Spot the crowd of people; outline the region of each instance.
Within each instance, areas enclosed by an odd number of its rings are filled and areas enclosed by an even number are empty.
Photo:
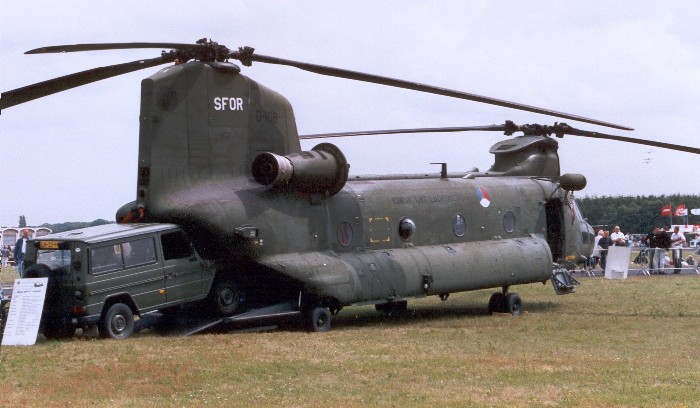
[[[692,254],[682,257],[682,249],[686,243],[686,238],[677,225],[670,233],[668,227],[655,226],[649,234],[640,241],[649,248],[638,256],[639,264],[648,262],[650,274],[666,274],[665,269],[672,267],[674,274],[679,274],[683,267],[695,266],[696,262]],[[608,251],[611,246],[633,246],[629,236],[622,233],[619,226],[615,226],[612,233],[601,228],[595,238],[593,252],[589,262],[589,268],[594,269],[599,265],[605,271]],[[667,256],[670,249],[672,254],[672,259]]]

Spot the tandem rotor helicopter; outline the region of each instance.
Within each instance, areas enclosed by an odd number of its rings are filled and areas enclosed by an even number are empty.
[[[377,310],[388,312],[405,310],[409,299],[435,295],[446,301],[450,293],[498,287],[489,302],[488,311],[521,314],[521,298],[509,289],[515,285],[551,281],[557,294],[573,293],[577,283],[562,265],[583,263],[592,251],[594,233],[577,208],[573,193],[586,187],[586,178],[580,174],[560,174],[557,138],[570,135],[621,141],[700,154],[698,148],[580,130],[561,123],[549,125],[517,125],[509,121],[502,125],[449,128],[399,129],[299,136],[291,104],[281,95],[246,76],[230,59],[249,67],[254,62],[291,66],[313,73],[458,98],[624,130],[633,130],[619,125],[527,105],[402,80],[257,54],[250,46],[233,50],[205,38],[193,44],[167,43],[120,43],[64,45],[34,49],[27,54],[146,48],[164,49],[159,57],[87,70],[2,93],[1,110],[61,91],[138,70],[171,63],[141,83],[139,147],[135,200],[122,206],[115,215],[119,223],[175,223],[189,234],[199,254],[218,265],[213,293],[237,307],[243,296],[276,302],[296,298],[311,331],[330,330],[331,316],[346,306],[374,304]],[[308,151],[301,151],[300,140],[396,133],[460,132],[464,131],[499,131],[508,136],[523,134],[497,143],[490,149],[495,161],[488,171],[448,172],[444,163],[439,174],[411,174],[349,177],[349,163],[339,148],[325,141]]]

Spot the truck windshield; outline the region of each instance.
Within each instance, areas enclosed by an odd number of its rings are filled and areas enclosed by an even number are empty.
[[[55,250],[37,250],[37,263],[46,264],[51,270],[55,270],[61,268],[69,269],[71,261],[71,250],[66,250],[57,249]]]

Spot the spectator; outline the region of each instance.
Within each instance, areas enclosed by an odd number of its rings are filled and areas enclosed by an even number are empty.
[[[604,235],[604,230],[600,229],[594,240],[594,248],[589,262],[591,269],[595,269],[600,261],[601,253],[600,249],[599,242]]]
[[[23,276],[23,258],[26,251],[27,240],[29,239],[29,230],[25,229],[22,232],[22,236],[16,243],[14,250],[14,255],[15,263],[17,267],[19,274],[20,278],[24,277]]]
[[[8,262],[10,253],[10,249],[9,245],[5,246],[0,247],[1,264],[3,268],[8,266]]]
[[[655,239],[656,247],[654,255],[654,263],[657,268],[657,272],[660,274],[666,274],[663,270],[664,266],[665,266],[664,261],[667,251],[671,245],[671,239],[669,234],[662,228],[658,228],[655,233]]]
[[[611,245],[612,247],[612,241],[610,237],[610,231],[604,231],[604,235],[599,241],[599,245],[601,249],[600,251],[601,257],[601,267],[604,271],[606,267],[606,262],[608,250]]]
[[[675,225],[673,234],[671,236],[671,245],[673,249],[672,251],[674,270],[674,274],[679,274],[681,269],[681,248],[685,245],[686,239],[683,233],[679,231],[679,227]]]
[[[620,231],[620,227],[619,226],[615,226],[614,228],[614,232],[610,235],[610,237],[614,246],[627,246],[627,241],[624,234]]]
[[[656,233],[659,228],[658,226],[654,226],[651,231],[646,237],[642,239],[642,242],[649,248],[647,253],[649,258],[649,270],[650,272],[654,271],[654,260],[655,250],[657,246],[656,243]]]

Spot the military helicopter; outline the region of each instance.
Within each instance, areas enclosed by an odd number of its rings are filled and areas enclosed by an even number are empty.
[[[510,288],[515,285],[551,281],[557,294],[574,293],[576,282],[562,265],[585,262],[593,247],[593,231],[580,214],[573,195],[587,185],[583,174],[560,174],[557,137],[572,135],[623,141],[699,154],[696,148],[580,130],[559,122],[551,126],[514,124],[453,128],[400,129],[299,136],[291,104],[280,94],[241,74],[241,67],[228,61],[236,60],[249,67],[255,62],[290,66],[320,74],[458,98],[624,130],[628,127],[537,107],[402,80],[257,54],[250,46],[233,50],[205,38],[193,44],[149,43],[78,44],[38,48],[26,54],[145,48],[167,49],[159,57],[87,70],[2,93],[0,110],[61,91],[133,71],[170,64],[142,82],[138,166],[135,200],[122,206],[115,215],[118,222],[165,222],[179,224],[191,237],[198,252],[219,265],[212,293],[225,304],[238,306],[243,297],[271,303],[295,298],[312,331],[329,331],[332,316],[346,306],[374,304],[378,311],[391,312],[405,310],[409,299],[435,295],[446,301],[450,293],[498,287],[488,303],[489,312],[522,313],[522,300]],[[490,170],[452,173],[442,163],[440,173],[349,177],[349,163],[339,148],[326,141],[302,152],[299,139],[345,137],[384,133],[441,132],[447,131],[496,131],[519,136],[498,142],[489,150],[496,158]]]

